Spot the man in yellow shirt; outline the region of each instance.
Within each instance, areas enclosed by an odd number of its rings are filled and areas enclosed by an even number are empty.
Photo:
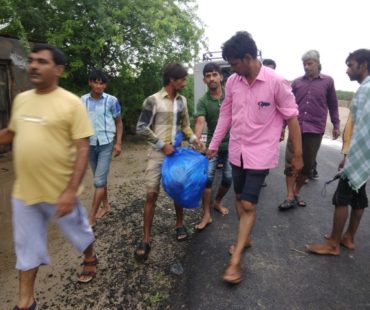
[[[93,246],[94,236],[83,207],[77,196],[81,193],[81,182],[87,167],[89,146],[88,139],[93,133],[87,112],[78,97],[58,86],[59,78],[64,71],[65,57],[61,51],[47,44],[36,44],[28,58],[28,71],[30,79],[35,88],[20,94],[14,100],[10,122],[7,128],[0,131],[0,144],[7,144],[13,142],[13,150],[16,178],[12,194],[13,228],[16,257],[17,255],[16,267],[20,272],[20,298],[18,304],[14,309],[37,309],[34,293],[34,285],[39,266],[51,263],[47,251],[47,223],[50,218],[57,224],[76,249],[85,254],[83,270],[79,278],[79,282],[88,282],[95,276],[97,261]]]

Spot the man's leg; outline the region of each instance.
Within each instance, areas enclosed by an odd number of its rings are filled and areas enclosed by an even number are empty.
[[[221,201],[228,191],[230,187],[226,187],[222,185],[221,185],[218,190],[215,200],[214,207],[214,209],[221,213],[223,215],[227,215],[229,212],[229,210],[221,205]]]
[[[203,208],[203,216],[201,221],[199,224],[195,225],[195,229],[199,230],[199,231],[203,230],[206,226],[212,223],[212,219],[210,211],[210,205],[212,193],[212,188],[207,188],[204,190],[202,202]]]
[[[240,220],[241,215],[244,213],[241,199],[240,198],[240,194],[237,194],[235,200],[235,206],[238,218]],[[251,233],[248,236],[247,234],[246,242],[245,242],[243,250],[247,248],[251,247],[252,243]],[[229,254],[233,254],[235,250],[235,246],[234,244],[229,247]]]
[[[341,242],[342,245],[351,250],[354,250],[355,248],[354,238],[360,223],[363,215],[364,209],[352,208],[349,224],[347,230],[342,237]]]
[[[310,244],[306,245],[307,250],[311,252],[316,254],[327,255],[340,255],[340,244],[342,236],[343,231],[347,220],[348,214],[348,206],[336,206],[335,209],[333,223],[332,230],[331,234],[329,238],[325,240],[323,244]]]
[[[293,145],[290,139],[288,139],[286,147],[285,158],[285,166],[284,173],[286,177],[286,181],[287,195],[283,202],[278,206],[279,210],[286,210],[292,208],[296,206],[295,195],[295,193],[296,175],[293,175],[292,166],[291,162],[294,155]]]
[[[92,226],[96,225],[97,213],[104,196],[105,191],[105,187],[96,187],[95,190],[93,198],[91,210],[89,216],[89,224]]]
[[[157,200],[158,196],[158,193],[154,192],[148,192],[146,195],[146,201],[144,207],[144,243],[149,244],[150,244],[151,240],[151,232],[154,215],[155,208],[155,204]]]
[[[221,152],[219,156],[222,163],[223,164],[222,177],[221,185],[218,190],[215,200],[214,209],[221,213],[223,215],[227,215],[229,212],[228,208],[222,207],[221,202],[224,196],[225,196],[229,189],[232,183],[232,169],[230,163],[228,159],[228,152]]]
[[[34,286],[38,269],[39,268],[35,268],[25,271],[20,271],[19,274],[19,281],[20,299],[19,303],[16,305],[20,308],[27,308],[31,306],[33,304],[34,300]]]
[[[108,199],[108,195],[107,186],[105,186],[104,189],[104,193],[102,201],[103,206],[102,207],[98,209],[98,211],[96,215],[96,219],[98,219],[102,218],[108,213],[111,211],[111,207],[110,207]]]
[[[210,160],[208,164],[207,181],[205,190],[204,190],[202,202],[203,208],[203,214],[201,222],[196,225],[195,228],[196,229],[200,231],[204,229],[207,225],[212,223],[212,219],[210,209],[211,200],[212,196],[212,186],[218,162],[218,155]]]
[[[228,282],[237,283],[241,281],[241,267],[240,265],[241,255],[244,250],[246,244],[250,235],[255,222],[256,212],[255,205],[250,202],[241,199],[241,204],[238,235],[236,245],[232,254],[229,264],[224,273],[223,279]]]
[[[91,211],[89,217],[89,222],[93,227],[96,223],[96,221],[98,210],[106,195],[106,200],[108,200],[107,195],[107,181],[112,155],[113,146],[113,142],[106,145],[100,145],[96,147],[96,151],[94,159],[95,163],[91,163],[91,166],[95,165],[94,176],[94,180],[95,190],[92,205]],[[90,163],[92,158],[90,156]]]
[[[176,213],[176,237],[177,241],[182,241],[187,239],[188,238],[188,234],[186,229],[184,225],[184,212],[183,208],[179,205],[175,203],[174,204],[174,205]]]

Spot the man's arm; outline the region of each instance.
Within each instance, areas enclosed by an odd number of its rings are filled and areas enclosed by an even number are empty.
[[[199,116],[196,118],[195,127],[195,135],[196,135],[198,139],[200,139],[204,128],[205,122],[205,117],[203,116]]]
[[[0,144],[8,144],[12,143],[13,139],[15,135],[15,133],[7,128],[0,130]]]
[[[123,123],[121,115],[119,115],[119,116],[115,118],[116,133],[114,149],[113,150],[113,156],[116,157],[121,154],[122,149],[122,145],[123,127]]]
[[[294,153],[293,157],[292,162],[293,173],[298,173],[303,167],[302,148],[301,135],[299,123],[296,116],[292,118],[288,120],[287,119],[287,123],[289,131],[289,136],[292,142],[293,146]]]
[[[75,140],[76,152],[76,158],[72,175],[68,184],[65,190],[61,195],[58,200],[56,214],[58,217],[62,217],[68,214],[72,211],[75,206],[75,201],[76,203],[78,189],[82,181],[87,168],[88,161],[89,147],[89,142],[88,138],[84,138]]]
[[[335,89],[334,83],[333,79],[331,84],[328,90],[327,101],[330,118],[333,125],[332,135],[334,140],[338,138],[340,134],[340,123],[338,107],[338,102]]]

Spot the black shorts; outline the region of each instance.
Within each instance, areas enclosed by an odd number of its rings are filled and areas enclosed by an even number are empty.
[[[246,169],[233,165],[232,166],[232,175],[235,193],[240,196],[242,200],[248,201],[254,204],[258,203],[259,196],[262,185],[265,179],[269,172],[269,169],[262,170]]]
[[[350,186],[347,179],[339,179],[338,185],[336,190],[333,196],[332,203],[336,206],[346,206],[351,205],[352,208],[357,209],[362,209],[368,207],[368,200],[366,192],[366,183],[357,191],[359,192],[354,191]]]

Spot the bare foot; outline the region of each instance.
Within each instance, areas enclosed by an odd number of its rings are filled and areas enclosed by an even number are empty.
[[[355,245],[353,241],[349,236],[343,235],[341,242],[341,245],[350,250],[355,250]]]
[[[341,245],[350,250],[355,250],[355,245],[352,239],[349,237],[345,235],[344,234],[340,243]],[[324,235],[325,239],[330,239],[330,235],[329,234],[325,234],[327,235]]]
[[[233,284],[239,284],[242,280],[242,275],[241,268],[240,264],[234,265],[230,263],[229,264],[225,270],[223,276],[223,280],[228,283]]]
[[[322,244],[307,244],[306,247],[307,251],[308,251],[315,254],[324,255],[332,255],[337,256],[340,254],[340,250],[339,245],[336,245],[331,239],[327,240]]]
[[[219,203],[215,202],[214,206],[214,210],[222,214],[222,215],[226,215],[230,212],[229,211],[228,209],[221,206],[221,203]]]
[[[203,217],[202,221],[199,224],[195,225],[195,229],[200,232],[201,231],[205,229],[208,225],[212,223],[212,218],[210,217]]]
[[[93,229],[96,225],[96,221],[95,218],[93,219],[89,218],[89,224]]]
[[[99,208],[99,209],[96,215],[96,219],[100,219],[102,218],[110,212],[111,210],[110,206],[105,207]]]
[[[251,238],[249,238],[246,243],[244,247],[243,252],[247,249],[251,247],[252,246],[252,242]],[[235,244],[234,244],[230,246],[228,250],[228,252],[231,256],[234,253],[235,249]]]

